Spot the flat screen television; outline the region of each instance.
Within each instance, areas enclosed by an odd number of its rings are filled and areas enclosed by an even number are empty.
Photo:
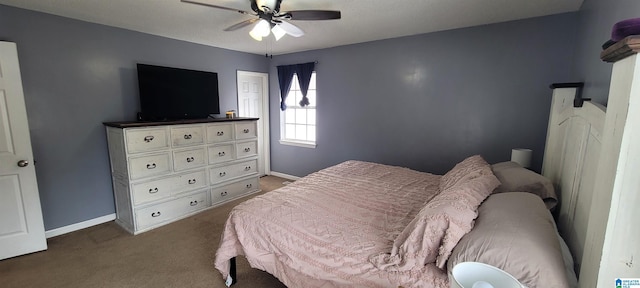
[[[167,121],[189,119],[202,119],[207,118],[212,114],[219,114],[219,95],[217,73],[177,68],[158,66],[138,63],[137,65],[140,105],[140,110],[139,120],[148,121]]]

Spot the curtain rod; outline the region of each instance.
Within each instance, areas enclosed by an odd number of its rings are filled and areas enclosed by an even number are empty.
[[[275,65],[278,66],[284,66],[293,65],[297,65],[295,64],[287,64],[285,65]],[[312,62],[315,64],[318,64],[319,62],[317,60]],[[305,62],[308,63],[310,62]],[[299,64],[301,63],[296,63]]]

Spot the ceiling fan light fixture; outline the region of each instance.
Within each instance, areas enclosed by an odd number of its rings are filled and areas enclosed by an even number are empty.
[[[282,29],[279,25],[275,25],[271,30],[276,40],[277,41],[281,39],[285,34],[286,36],[286,31]]]
[[[252,31],[263,37],[265,37],[269,35],[271,26],[267,20],[262,19],[257,23]]]
[[[262,41],[262,36],[255,32],[254,33],[255,28],[253,29],[249,32],[249,34],[254,40],[258,41]]]
[[[224,29],[224,31],[233,31],[255,24],[249,33],[251,37],[258,41],[262,41],[262,38],[267,37],[273,32],[276,41],[282,38],[285,34],[293,37],[300,37],[304,35],[304,31],[288,21],[299,20],[309,21],[312,20],[326,20],[341,19],[341,12],[336,10],[290,10],[286,12],[280,12],[280,8],[282,0],[249,0],[252,12],[245,11],[212,4],[199,2],[200,0],[180,0],[180,1],[209,7],[237,12],[241,14],[255,16],[251,19],[247,19]]]

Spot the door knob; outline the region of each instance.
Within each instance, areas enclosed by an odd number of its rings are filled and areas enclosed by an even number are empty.
[[[17,165],[20,167],[24,167],[28,166],[29,162],[26,160],[21,160],[17,162]]]

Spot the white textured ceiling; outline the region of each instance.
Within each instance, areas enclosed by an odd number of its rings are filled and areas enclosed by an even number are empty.
[[[276,42],[272,36],[260,42],[253,40],[248,34],[250,26],[231,32],[224,32],[224,28],[253,17],[229,11],[180,2],[180,0],[0,0],[0,4],[38,11],[71,18],[222,48],[258,54],[282,54],[344,45],[452,29],[554,14],[579,10],[583,0],[408,0],[392,1],[370,0],[282,0],[281,11],[315,9],[342,11],[342,19],[321,21],[290,21],[304,30],[306,35],[299,38],[287,36]],[[249,0],[199,0],[199,1],[251,12]]]

